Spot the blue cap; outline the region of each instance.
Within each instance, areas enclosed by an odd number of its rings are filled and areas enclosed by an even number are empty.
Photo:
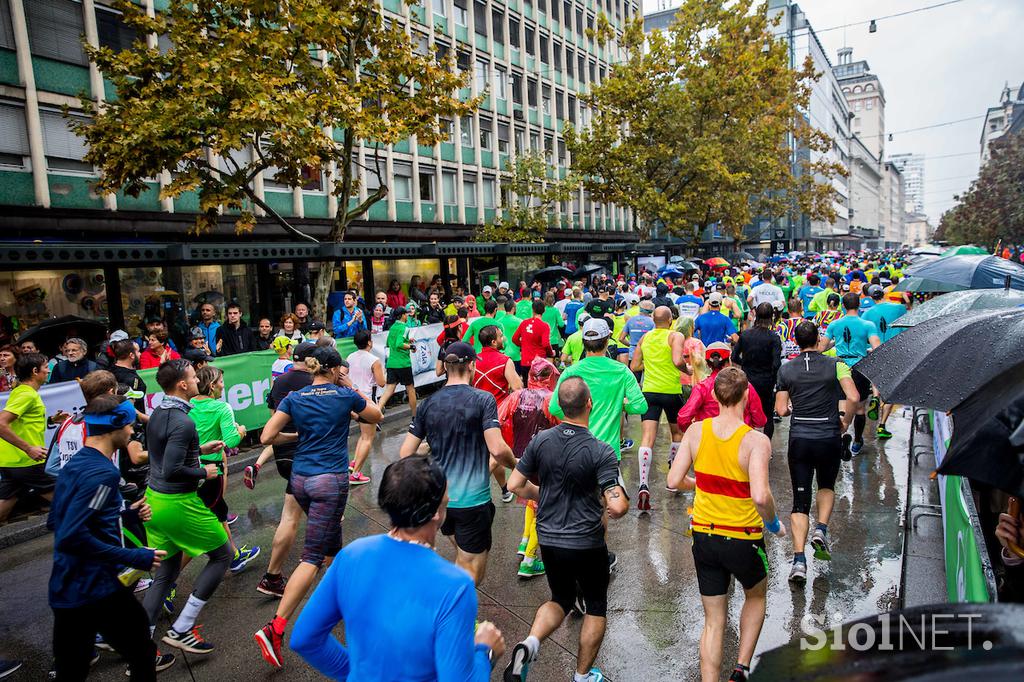
[[[135,422],[137,417],[136,409],[130,401],[125,400],[112,410],[100,413],[92,413],[86,412],[83,416],[83,420],[87,427],[87,435],[100,435],[120,429]]]

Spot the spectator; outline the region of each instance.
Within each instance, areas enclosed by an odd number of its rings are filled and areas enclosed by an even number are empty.
[[[182,357],[168,345],[168,332],[164,329],[160,329],[147,337],[147,348],[141,354],[139,362],[140,369],[146,369],[157,368],[164,362]]]
[[[280,327],[275,336],[283,336],[296,342],[300,343],[304,340],[303,333],[300,328],[301,323],[298,317],[293,313],[287,313],[282,315],[279,321]]]
[[[309,307],[305,302],[300,302],[294,305],[293,314],[297,320],[298,328],[303,334],[308,333],[308,326],[311,321],[309,317],[310,313]]]
[[[70,338],[65,343],[64,348],[67,359],[59,361],[50,375],[50,383],[57,383],[84,378],[86,374],[99,369],[99,364],[87,358],[88,347],[85,341],[80,338]]]
[[[387,307],[379,303],[374,306],[370,320],[370,333],[375,334],[382,333],[385,329],[388,318],[388,309]]]
[[[33,353],[39,353],[38,349],[34,341],[30,340],[25,340],[18,343],[18,348],[21,354]]]
[[[440,304],[440,296],[436,293],[430,293],[428,300],[428,306],[420,311],[420,319],[423,324],[436,324],[443,323],[445,316],[445,312],[443,308]]]
[[[217,346],[217,334],[220,324],[216,319],[216,308],[211,303],[205,303],[200,306],[199,312],[200,314],[200,320],[197,327],[203,331],[206,343],[211,355],[215,354],[215,350]],[[147,335],[147,343],[149,337]]]
[[[258,330],[255,336],[256,350],[266,350],[270,349],[275,336],[273,332],[272,321],[268,318],[260,318],[258,326]]]
[[[226,308],[227,321],[216,330],[216,351],[211,355],[228,356],[258,350],[255,336],[250,328],[243,324],[241,314],[241,307],[235,303],[230,303]]]
[[[134,340],[138,345],[140,350],[144,350],[148,342],[148,335],[156,330],[164,327],[163,320],[158,316],[149,316],[145,322],[145,330]]]
[[[367,328],[363,311],[357,305],[355,291],[345,291],[343,298],[343,307],[333,312],[332,327],[335,338],[352,338],[358,332]]]
[[[379,306],[382,308],[385,317],[390,315],[394,306],[388,305],[387,293],[383,291],[379,291],[375,294],[374,307]]]
[[[402,292],[400,282],[396,279],[392,279],[386,293],[386,306],[393,309],[399,307],[405,306],[408,301],[406,295]],[[410,283],[410,291],[412,286]]]
[[[201,351],[205,355],[212,355],[209,347],[207,343],[205,333],[199,326],[191,328],[189,340],[186,350],[196,349]]]
[[[14,369],[17,359],[21,354],[20,348],[12,344],[6,344],[0,348],[0,392],[5,392],[13,389],[17,381]]]
[[[428,298],[424,291],[421,282],[421,278],[418,274],[411,277],[408,289],[408,302],[416,304],[417,308],[423,308],[427,306],[428,302]],[[392,306],[393,310],[402,306]]]

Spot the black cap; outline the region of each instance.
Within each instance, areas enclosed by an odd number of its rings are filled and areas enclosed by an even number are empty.
[[[209,362],[214,360],[214,357],[206,353],[204,350],[195,348],[188,348],[183,351],[182,357],[192,363],[201,362]]]
[[[407,309],[403,306],[398,306],[392,310],[392,314],[395,319],[399,318],[403,315],[407,314]]]
[[[478,356],[472,346],[466,343],[459,341],[451,344],[446,348],[445,363],[464,363],[476,360]]]
[[[316,346],[308,355],[318,361],[321,367],[327,369],[344,366],[344,362],[337,350],[324,346]]]
[[[301,361],[308,357],[312,351],[316,348],[316,344],[308,341],[303,341],[296,346],[293,351],[293,356],[295,360]]]
[[[190,339],[194,340],[199,339],[206,340],[205,334],[200,327],[196,326],[191,328],[190,333]]]
[[[307,328],[310,332],[317,331],[323,331],[326,329],[325,325],[322,321],[314,320],[309,322]]]

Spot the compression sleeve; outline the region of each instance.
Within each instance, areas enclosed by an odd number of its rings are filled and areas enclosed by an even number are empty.
[[[342,572],[341,563],[336,561],[330,566],[321,582],[302,610],[295,624],[290,640],[290,647],[308,663],[328,678],[338,680],[346,679],[351,669],[347,650],[332,633],[333,628],[343,619],[337,597],[342,592],[338,586],[339,576]]]
[[[435,662],[438,682],[484,682],[490,679],[491,669],[486,646],[474,644],[474,625],[477,615],[477,602],[476,593],[472,583],[467,581],[454,596],[452,603],[438,616],[434,640]]]

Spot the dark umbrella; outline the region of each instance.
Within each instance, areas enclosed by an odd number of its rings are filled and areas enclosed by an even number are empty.
[[[959,314],[969,311],[1004,309],[1018,307],[1024,305],[1024,293],[1012,290],[976,289],[944,294],[917,306],[894,322],[892,326],[909,328],[929,319],[946,315]]]
[[[593,263],[588,263],[576,269],[573,274],[577,276],[590,276],[606,270],[606,266]]]
[[[658,270],[657,275],[664,277],[683,277],[684,273],[676,267],[671,265],[667,266],[664,266]]]
[[[907,275],[955,285],[964,288],[1001,288],[1006,286],[1006,278],[1010,277],[1010,288],[1024,290],[1024,266],[999,257],[988,255],[958,255],[937,259],[911,268],[906,271]]]
[[[915,276],[907,276],[898,283],[894,289],[895,291],[904,292],[945,293],[957,291],[963,291],[968,288],[931,279],[926,279]]]
[[[856,369],[870,379],[886,402],[924,407],[945,411],[951,410],[999,374],[1010,371],[1024,361],[1020,343],[1024,336],[1024,309],[966,313],[960,316],[934,318],[905,331],[876,349],[856,365]]]
[[[94,320],[73,315],[67,315],[56,318],[50,318],[28,329],[19,335],[18,342],[32,340],[40,351],[51,356],[55,355],[59,350],[62,343],[71,335],[82,338],[91,346],[97,345],[106,338],[106,325]]]
[[[532,279],[538,281],[549,281],[558,279],[564,277],[570,277],[574,275],[574,271],[562,266],[550,266],[537,271],[533,274]]]
[[[751,253],[744,251],[736,251],[726,256],[726,260],[733,264],[741,264],[745,261],[752,260],[756,260],[756,257]]]
[[[1024,497],[1024,435],[1020,426],[1024,420],[1024,362],[1013,370],[1000,375],[952,410],[954,428],[949,448],[942,461],[938,472],[947,475],[961,475],[992,486],[1017,497]]]

